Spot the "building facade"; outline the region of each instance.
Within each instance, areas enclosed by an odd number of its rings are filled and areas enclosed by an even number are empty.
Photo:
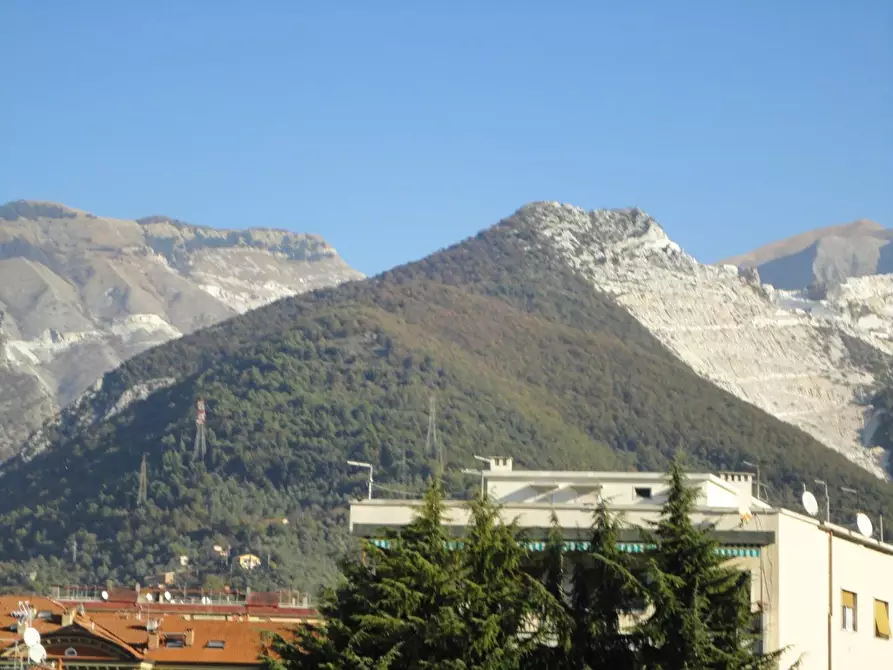
[[[735,566],[750,573],[753,608],[761,612],[762,647],[768,651],[786,648],[789,665],[802,656],[803,670],[893,668],[893,642],[890,638],[889,604],[893,601],[893,547],[847,529],[769,505],[753,494],[754,482],[752,473],[692,473],[686,478],[700,493],[693,522],[710,526],[721,547],[717,550]],[[619,548],[636,554],[647,550],[640,530],[659,517],[669,487],[663,473],[540,471],[515,470],[511,458],[490,458],[488,468],[465,472],[480,477],[481,489],[501,505],[504,521],[516,520],[531,551],[543,550],[554,512],[563,531],[567,550],[585,549],[594,508],[602,501],[623,521]],[[386,547],[385,533],[410,522],[421,504],[418,500],[369,499],[351,503],[350,532]],[[470,516],[464,501],[448,501],[445,524],[458,539],[463,535]]]

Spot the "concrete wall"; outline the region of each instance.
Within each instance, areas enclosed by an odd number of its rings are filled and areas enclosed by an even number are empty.
[[[785,657],[788,667],[803,653],[802,670],[868,670],[893,668],[893,642],[875,636],[874,599],[880,599],[893,606],[893,546],[867,546],[856,537],[838,537],[849,532],[836,526],[834,534],[814,519],[783,511],[776,515],[764,517],[775,525],[778,544],[764,551],[762,559],[769,583],[769,641],[774,649],[790,646],[791,650]],[[857,593],[857,631],[843,631],[841,589]],[[830,650],[832,665],[828,664],[828,622],[830,614]]]
[[[502,517],[507,523],[517,517],[521,528],[548,528],[554,511],[562,527],[569,529],[579,528],[581,533],[586,534],[591,525],[594,506],[580,505],[552,505],[548,503],[512,503],[502,507]],[[352,530],[355,525],[370,526],[398,526],[411,523],[421,503],[417,501],[374,499],[350,503],[350,526]],[[718,530],[757,530],[752,522],[742,525],[737,508],[730,509],[703,509],[693,516],[693,522],[715,524]],[[646,521],[657,519],[661,510],[655,505],[613,505],[611,511],[622,514],[624,523],[634,526],[646,526]],[[462,527],[468,525],[469,513],[467,507],[463,503],[449,502],[444,525]]]

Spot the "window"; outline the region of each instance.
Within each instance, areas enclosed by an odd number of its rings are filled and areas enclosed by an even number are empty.
[[[849,632],[857,632],[857,597],[855,593],[843,590],[841,592],[842,618],[842,629]]]
[[[651,487],[635,487],[634,491],[637,498],[641,498],[650,499],[652,496],[652,491]]]
[[[889,606],[887,602],[881,600],[875,599],[874,604],[875,630],[875,636],[884,639],[890,639],[891,635],[891,630],[889,614]]]
[[[206,647],[210,649],[223,649],[225,646],[225,640],[208,640]]]
[[[165,636],[165,646],[169,648],[181,648],[186,646],[185,644],[186,640],[184,634],[169,634]]]

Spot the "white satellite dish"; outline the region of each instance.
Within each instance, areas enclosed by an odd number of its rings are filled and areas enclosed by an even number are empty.
[[[109,595],[108,591],[104,590],[103,590],[100,595],[102,600],[104,601],[108,601],[109,597]]]
[[[865,514],[861,512],[857,514],[856,523],[858,530],[863,536],[870,538],[873,536],[873,525],[869,517]]]
[[[801,498],[802,504],[807,513],[811,516],[816,516],[819,509],[818,502],[814,495],[809,491],[804,491]]]
[[[41,637],[39,631],[32,627],[27,627],[23,634],[23,639],[27,647],[30,648],[40,644]]]
[[[172,596],[170,592],[169,591],[165,591],[164,593],[164,597],[165,601],[169,602],[172,600]]]
[[[45,649],[42,645],[39,644],[29,647],[28,652],[29,660],[35,664],[41,664],[47,659],[47,653]]]
[[[147,593],[145,597],[146,601],[150,603],[153,601],[153,597],[151,593]]]

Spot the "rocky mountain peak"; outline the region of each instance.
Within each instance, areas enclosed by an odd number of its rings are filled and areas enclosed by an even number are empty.
[[[819,228],[767,244],[749,252],[729,258],[720,263],[758,268],[764,281],[780,289],[798,290],[815,283],[834,285],[843,282],[848,278],[893,272],[893,230],[867,219],[860,219],[850,223]]]
[[[17,446],[41,421],[76,398],[105,372],[144,349],[282,298],[363,277],[347,265],[321,236],[264,228],[226,230],[197,226],[166,216],[147,217],[138,221],[109,218],[53,203],[17,200],[0,207],[0,313],[5,313],[0,332],[0,460]]]
[[[643,210],[636,208],[585,210],[581,208],[555,202],[538,202],[525,206],[516,212],[514,219],[521,225],[532,231],[552,247],[560,250],[566,261],[577,268],[599,265],[616,266],[619,271],[642,266],[660,267],[685,272],[689,272],[696,262],[671,240],[662,227]]]
[[[32,200],[17,200],[0,205],[0,220],[15,221],[21,219],[31,221],[35,221],[39,219],[73,219],[86,213],[58,203]]]

